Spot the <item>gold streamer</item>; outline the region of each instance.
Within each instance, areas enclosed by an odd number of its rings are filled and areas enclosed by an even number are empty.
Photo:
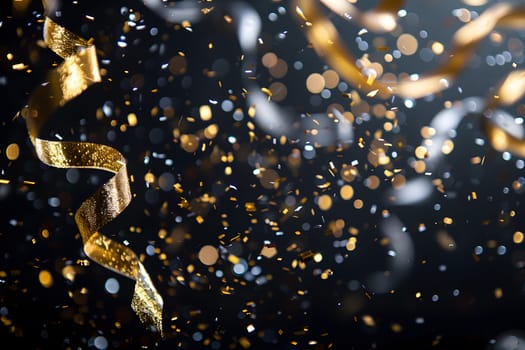
[[[457,30],[452,39],[452,48],[449,55],[450,59],[437,68],[434,72],[422,76],[416,80],[407,80],[390,82],[372,79],[368,78],[355,63],[356,59],[345,46],[332,22],[324,15],[323,11],[315,0],[294,0],[296,11],[303,20],[306,28],[306,35],[316,51],[323,58],[349,83],[361,90],[385,98],[395,95],[407,98],[420,98],[443,90],[449,87],[473,55],[480,42],[496,28],[502,28],[525,29],[525,7],[519,7],[508,4],[497,4],[489,8],[478,17]],[[382,10],[370,11],[367,14],[367,22],[384,22],[385,14],[391,15],[400,2],[394,1],[392,6]],[[326,3],[334,3],[338,1],[322,0]],[[389,26],[383,25],[384,30]]]
[[[496,90],[495,94],[489,97],[484,113],[486,117],[482,119],[482,128],[492,147],[496,150],[502,152],[507,151],[519,157],[525,157],[525,139],[522,137],[518,137],[508,127],[517,127],[522,128],[522,126],[514,123],[507,126],[491,117],[495,112],[495,108],[502,105],[507,106],[515,103],[525,95],[525,70],[519,70],[510,73],[501,83]]]
[[[375,32],[392,32],[397,26],[397,13],[402,7],[404,3],[404,0],[383,0],[374,8],[365,12],[360,11],[357,7],[346,0],[320,0],[323,4],[333,12],[337,14],[345,20],[350,20],[357,23],[368,30]]]
[[[448,60],[430,74],[422,75],[419,79],[389,82],[373,79],[363,73],[356,63],[355,57],[346,49],[335,27],[327,18],[315,0],[294,0],[297,14],[304,22],[307,37],[318,54],[322,57],[345,79],[355,87],[371,95],[386,98],[396,95],[406,98],[419,98],[439,92],[449,87],[474,54],[478,44],[496,28],[525,29],[525,8],[503,3],[494,5],[486,10],[477,18],[458,29],[452,38],[452,47]],[[509,105],[518,101],[525,93],[525,71],[515,71],[510,73],[498,88],[496,94],[488,98],[484,113],[486,117],[482,119],[482,129],[493,148],[499,151],[508,151],[520,157],[525,157],[525,138],[518,137],[490,117],[493,109],[501,105]],[[352,5],[342,0],[321,0],[322,3],[334,12],[346,19],[350,18],[367,29],[378,32],[387,32],[395,29],[395,14],[404,3],[400,0],[390,1],[384,0],[374,9],[363,13]]]
[[[75,213],[75,220],[81,234],[84,250],[88,257],[102,266],[135,280],[135,288],[131,306],[143,323],[162,334],[162,316],[163,300],[156,290],[146,270],[134,252],[122,244],[103,235],[98,231],[105,225],[116,217],[127,207],[131,200],[131,194],[125,159],[121,153],[109,146],[86,142],[67,142],[44,140],[39,137],[39,131],[55,110],[82,93],[91,85],[101,81],[95,47],[88,41],[78,36],[46,17],[44,25],[44,40],[49,48],[65,60],[57,68],[49,72],[48,81],[35,90],[22,114],[26,121],[29,135],[37,156],[44,163],[50,166],[60,168],[87,168],[105,170],[115,175],[82,203]]]

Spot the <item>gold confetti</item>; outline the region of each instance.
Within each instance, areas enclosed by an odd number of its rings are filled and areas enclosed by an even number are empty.
[[[369,327],[374,327],[376,325],[375,321],[373,317],[369,315],[364,315],[362,318],[364,324]]]
[[[332,200],[330,196],[325,194],[326,195],[323,195],[318,198],[318,205],[321,210],[326,211],[330,209],[332,205]]]
[[[218,251],[216,247],[209,245],[205,245],[199,250],[198,257],[201,262],[205,265],[209,266],[214,265],[217,261],[219,257]]]
[[[212,113],[211,109],[209,105],[202,105],[199,107],[199,111],[200,117],[203,121],[207,121],[211,119],[212,117]]]
[[[513,242],[516,244],[521,244],[524,240],[524,233],[520,231],[516,231],[513,235]]]
[[[306,86],[309,92],[313,94],[316,94],[321,92],[325,87],[325,80],[323,76],[321,74],[317,73],[312,73],[307,77],[306,82]]]
[[[6,155],[9,160],[15,160],[19,157],[20,151],[18,144],[14,143],[11,143],[6,149]]]
[[[13,64],[12,67],[13,70],[18,70],[18,71],[27,69],[28,67],[29,66],[23,63],[16,63],[18,64]]]
[[[277,249],[275,246],[271,245],[265,245],[259,254],[269,259],[273,258],[277,253]]]
[[[348,185],[343,185],[340,190],[340,195],[343,200],[349,200],[353,197],[354,193],[354,190],[352,186]]]
[[[267,88],[263,87],[262,89],[261,87],[261,91],[267,95],[268,97],[268,101],[270,101],[273,94],[271,90]]]
[[[413,35],[406,33],[404,33],[398,37],[396,44],[401,53],[408,56],[413,54],[417,52],[418,44],[417,40]]]
[[[53,278],[50,272],[46,270],[41,270],[38,275],[39,281],[43,287],[48,288],[50,288],[53,284]]]

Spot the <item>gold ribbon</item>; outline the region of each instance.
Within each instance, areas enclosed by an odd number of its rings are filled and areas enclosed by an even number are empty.
[[[315,0],[293,0],[297,13],[304,22],[307,37],[318,54],[322,57],[348,82],[357,88],[368,93],[372,92],[379,97],[386,98],[395,95],[407,98],[419,98],[439,92],[449,87],[474,54],[478,44],[496,28],[525,29],[525,8],[503,3],[494,5],[486,10],[477,18],[466,24],[456,31],[452,38],[452,48],[449,54],[449,59],[434,71],[415,80],[408,80],[388,82],[372,79],[363,73],[356,63],[356,58],[348,51],[331,21],[323,14],[323,10]],[[499,151],[508,151],[517,156],[525,157],[525,138],[518,138],[489,116],[494,109],[502,105],[506,106],[516,102],[525,94],[525,71],[514,71],[509,74],[499,86],[495,94],[488,97],[481,125],[486,136],[493,148]],[[348,2],[341,0],[321,0],[321,2],[331,10],[344,18],[355,21],[367,29],[377,32],[387,32],[396,28],[395,15],[404,3],[400,0],[382,0],[376,8],[366,12],[361,12]]]
[[[384,98],[396,95],[406,98],[419,98],[447,89],[473,55],[480,42],[496,28],[502,28],[525,29],[525,7],[519,7],[508,4],[497,4],[489,8],[478,17],[457,30],[452,39],[452,48],[449,54],[449,60],[440,66],[433,72],[422,76],[418,80],[388,81],[374,80],[365,75],[356,64],[356,59],[345,46],[332,22],[323,14],[323,10],[316,0],[292,0],[296,7],[296,11],[303,21],[306,29],[306,36],[318,54],[322,57],[349,83],[359,89],[368,93],[372,92],[379,97]],[[387,23],[379,28],[372,28],[378,31],[385,30],[392,26],[385,21],[386,16],[391,19],[392,14],[403,4],[399,1],[392,1],[389,6],[383,5],[390,3],[384,0],[376,9],[358,17],[364,25],[368,23]],[[338,0],[322,0],[327,4],[336,4]]]
[[[381,0],[376,7],[370,10],[364,12],[359,10],[356,6],[352,4],[347,0],[320,0],[326,7],[344,19],[347,20],[358,23],[362,27],[374,32],[389,32],[395,29],[397,25],[397,13],[402,7],[404,3],[404,0]]]
[[[516,103],[525,93],[525,70],[520,70],[509,73],[507,76],[499,85],[493,95],[487,98],[487,102],[484,113],[486,117],[482,119],[482,129],[493,148],[499,152],[507,151],[519,157],[525,157],[525,138],[516,136],[516,133],[510,132],[509,127],[521,128],[523,132],[523,126],[517,125],[512,121],[507,127],[501,122],[495,119],[492,115],[497,115],[496,107],[501,106],[507,106]]]
[[[143,323],[162,334],[162,316],[163,300],[156,290],[146,270],[134,252],[126,246],[107,237],[99,232],[101,228],[120,214],[128,205],[132,199],[125,158],[118,150],[105,145],[86,142],[67,142],[46,140],[39,137],[39,132],[54,111],[82,93],[91,85],[101,81],[95,46],[46,17],[44,25],[44,40],[48,47],[65,60],[56,69],[49,72],[48,80],[34,91],[27,106],[23,109],[22,114],[26,121],[29,135],[37,156],[42,162],[50,166],[60,168],[87,168],[104,170],[115,174],[106,183],[80,205],[75,214],[75,220],[82,238],[84,251],[89,258],[101,265],[134,280],[135,287],[131,306]]]

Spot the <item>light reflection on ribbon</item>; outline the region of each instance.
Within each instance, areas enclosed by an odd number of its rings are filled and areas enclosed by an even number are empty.
[[[427,141],[424,141],[421,145],[427,148],[427,155],[425,159],[426,170],[430,175],[437,168],[443,158],[442,147],[445,141],[450,138],[449,132],[456,129],[460,123],[467,114],[477,114],[482,113],[485,103],[483,99],[478,97],[471,97],[461,101],[457,101],[449,108],[444,109],[437,113],[430,123],[430,127],[435,131],[434,136]],[[421,176],[408,180],[405,185],[399,188],[392,188],[387,191],[385,200],[395,205],[409,205],[418,203],[428,198],[433,192],[433,186],[430,176]]]
[[[487,9],[478,17],[457,30],[452,39],[452,47],[449,54],[449,59],[430,74],[422,75],[417,80],[385,81],[370,79],[356,64],[356,59],[346,47],[333,24],[323,13],[323,9],[318,5],[316,0],[296,0],[292,2],[296,7],[296,11],[304,22],[306,35],[318,54],[349,83],[355,87],[367,93],[374,91],[375,95],[381,98],[387,98],[394,95],[416,99],[439,92],[449,87],[468,62],[472,58],[479,43],[496,28],[525,29],[525,7],[519,7],[508,4],[497,4]],[[377,21],[381,21],[381,17],[377,17]]]
[[[55,111],[82,93],[91,85],[101,81],[95,46],[46,17],[44,24],[44,40],[48,47],[65,60],[56,69],[49,72],[46,83],[42,84],[33,93],[27,106],[23,109],[22,114],[26,122],[29,136],[38,158],[47,165],[59,168],[87,168],[103,170],[115,174],[106,183],[80,205],[75,214],[75,220],[81,235],[84,250],[87,256],[102,266],[135,280],[135,287],[131,306],[145,325],[162,334],[162,314],[163,300],[156,290],[146,270],[134,252],[129,248],[101,234],[99,230],[116,217],[127,207],[132,198],[125,159],[121,153],[109,146],[87,142],[67,142],[46,140],[38,137],[42,127]]]
[[[365,279],[365,286],[372,291],[376,293],[386,293],[395,288],[408,274],[414,262],[414,246],[410,235],[403,226],[402,222],[395,216],[392,215],[380,221],[379,228],[383,235],[388,239],[389,249],[388,255],[392,257],[390,260],[389,269],[385,271],[373,273]]]
[[[185,21],[194,22],[198,22],[201,17],[201,12],[203,8],[197,1],[186,0],[178,1],[172,6],[168,6],[165,1],[159,0],[141,0],[145,5],[163,19],[171,23],[181,23]]]
[[[353,142],[353,131],[352,124],[338,111],[334,109],[329,114],[323,113],[303,114],[298,118],[293,110],[289,110],[268,99],[267,95],[261,91],[260,87],[255,80],[257,64],[257,44],[262,26],[261,18],[258,13],[252,6],[242,2],[235,2],[226,7],[231,12],[237,32],[237,39],[244,55],[242,67],[242,79],[247,91],[246,104],[255,108],[254,121],[259,127],[270,135],[277,138],[283,136],[297,144],[321,147],[332,145],[341,145]],[[205,12],[203,5],[196,2],[188,3],[184,7],[179,5],[168,8],[157,0],[143,0],[144,4],[155,13],[168,22],[173,23],[180,22],[185,19],[187,8],[192,8],[193,13],[191,20],[195,23],[201,21]],[[314,134],[304,132],[311,129],[316,129],[318,133]]]
[[[374,9],[364,12],[360,11],[357,7],[346,0],[319,0],[323,4],[333,12],[337,14],[344,19],[357,23],[368,30],[379,33],[384,32],[391,32],[397,27],[397,13],[402,7],[404,3],[404,0],[382,0]]]
[[[267,132],[273,135],[279,133],[285,135],[289,135],[292,131],[292,121],[289,115],[282,110],[279,106],[269,100],[267,95],[263,93],[258,85],[255,81],[256,76],[257,58],[256,52],[257,44],[257,40],[260,34],[262,25],[260,16],[250,5],[238,2],[232,5],[232,14],[236,28],[238,41],[244,55],[241,71],[243,82],[248,93],[247,100],[247,104],[256,107],[255,122]]]
[[[522,126],[514,122],[514,118],[506,112],[495,108],[500,105],[507,106],[514,104],[525,95],[525,70],[511,72],[498,87],[495,92],[488,101],[484,113],[486,118],[482,119],[482,128],[493,148],[500,152],[507,151],[519,157],[525,157],[525,131]]]
[[[443,157],[441,149],[444,143],[450,136],[449,132],[456,129],[466,115],[476,115],[481,118],[481,123],[486,136],[492,147],[498,151],[508,151],[517,156],[525,157],[525,128],[516,122],[514,117],[505,111],[496,107],[512,105],[525,95],[525,71],[513,71],[500,84],[493,95],[486,98],[472,97],[457,101],[449,108],[441,110],[432,120],[430,126],[436,131],[430,141],[421,143],[427,147],[428,156],[424,159],[430,173],[437,168]],[[377,272],[367,278],[365,285],[374,292],[384,293],[391,289],[407,274],[413,263],[414,249],[410,235],[403,230],[402,223],[395,217],[389,217],[380,223],[380,228],[391,244],[394,258],[391,265],[391,271]],[[409,205],[418,203],[428,198],[432,193],[433,186],[431,180],[426,176],[421,176],[410,180],[401,188],[387,191],[386,201],[392,201],[394,205]]]
[[[431,179],[426,176],[420,176],[409,180],[400,188],[391,188],[386,191],[385,201],[395,205],[410,205],[422,202],[428,198],[433,194],[433,187]]]
[[[347,144],[353,142],[353,129],[351,123],[338,111],[333,109],[330,116],[326,113],[316,113],[309,115],[302,115],[300,119],[294,118],[293,114],[269,99],[262,91],[254,79],[257,65],[256,45],[260,34],[261,22],[259,14],[250,6],[244,3],[235,3],[232,7],[233,17],[237,25],[237,32],[238,40],[244,55],[243,68],[243,79],[248,91],[247,104],[255,107],[255,121],[263,130],[276,137],[283,135],[296,142],[304,145],[309,144],[320,147],[337,144]],[[317,135],[305,134],[305,130],[309,130],[312,128],[318,129]],[[294,127],[295,122],[299,122],[299,127]]]
[[[429,140],[423,141],[421,145],[427,148],[427,155],[425,159],[426,169],[430,175],[436,170],[444,156],[441,150],[444,143],[450,136],[450,131],[455,130],[466,115],[476,115],[481,117],[481,127],[487,139],[495,150],[501,152],[507,151],[518,157],[525,157],[525,130],[523,125],[517,124],[514,117],[504,110],[496,108],[500,106],[508,106],[517,102],[525,93],[525,70],[518,70],[510,73],[499,85],[494,94],[486,98],[476,97],[470,97],[453,103],[452,107],[441,110],[432,120],[430,126],[434,131],[434,135]],[[428,198],[432,193],[432,182],[428,175],[409,180],[402,188],[390,189],[386,194],[386,200],[396,205],[409,205],[418,203]]]
[[[314,114],[309,118],[301,117],[301,129],[297,131],[291,128],[294,119],[291,114],[285,112],[282,107],[268,100],[267,96],[261,92],[259,87],[250,79],[255,75],[256,59],[256,45],[260,30],[260,18],[256,11],[248,5],[239,3],[233,8],[234,18],[238,22],[237,33],[239,42],[245,55],[243,69],[245,76],[245,84],[249,87],[248,104],[256,106],[256,114],[255,119],[261,128],[265,129],[270,135],[284,135],[301,140],[305,139],[302,130],[308,130],[311,126],[307,124],[315,119],[315,124],[319,130],[319,134],[310,139],[304,140],[306,144],[315,144],[323,146],[342,142],[349,143],[353,141],[353,126],[336,108],[332,112],[337,124],[325,114],[321,113]],[[388,238],[390,247],[390,253],[395,255],[391,260],[387,271],[373,273],[365,282],[367,288],[376,293],[385,293],[394,288],[408,273],[413,263],[414,249],[410,235],[404,231],[401,221],[395,215],[381,220],[380,229],[384,236]]]

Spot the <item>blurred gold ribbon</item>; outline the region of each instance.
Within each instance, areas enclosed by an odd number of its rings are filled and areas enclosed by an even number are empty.
[[[326,7],[344,19],[347,20],[358,23],[362,27],[374,32],[391,32],[397,27],[397,13],[402,7],[404,3],[404,0],[381,0],[376,7],[368,11],[364,12],[360,11],[357,7],[347,0],[320,0]]]
[[[506,123],[504,118],[497,118],[498,112],[496,108],[500,106],[508,106],[514,104],[525,95],[525,70],[518,70],[509,73],[496,89],[494,94],[488,97],[484,112],[485,116],[482,120],[482,129],[493,148],[499,152],[507,151],[519,157],[525,157],[525,131],[522,125],[518,125],[513,121]],[[513,129],[521,129],[517,132],[513,132]],[[515,136],[520,133],[522,136]]]
[[[122,244],[107,237],[99,232],[101,228],[120,214],[128,205],[132,199],[125,158],[118,150],[105,145],[86,142],[68,142],[44,140],[38,136],[43,125],[56,110],[85,91],[91,84],[101,82],[95,46],[46,17],[44,24],[44,40],[48,47],[64,60],[56,69],[49,72],[47,82],[39,86],[33,93],[27,106],[23,109],[22,114],[26,122],[30,139],[40,160],[50,166],[60,168],[87,168],[104,170],[115,174],[106,183],[82,203],[75,214],[75,220],[79,229],[86,255],[99,264],[136,281],[131,306],[144,324],[162,334],[162,316],[163,300],[156,290],[146,270],[134,252]]]
[[[494,5],[486,10],[477,18],[466,24],[456,31],[452,39],[452,46],[448,60],[433,72],[422,76],[415,80],[391,81],[383,81],[374,79],[363,73],[356,63],[356,59],[345,46],[332,22],[323,14],[323,10],[316,0],[293,0],[297,13],[304,23],[307,37],[318,54],[326,60],[347,82],[360,90],[382,98],[386,98],[395,95],[407,98],[419,98],[447,89],[474,54],[478,44],[496,28],[525,29],[525,8],[503,3]],[[383,1],[373,10],[362,13],[358,12],[343,1],[339,0],[321,0],[325,5],[344,17],[348,11],[353,11],[357,14],[356,18],[357,22],[366,28],[374,31],[384,32],[395,29],[395,15],[404,2],[400,1]]]
[[[319,56],[323,57],[346,81],[362,91],[385,99],[395,95],[407,98],[419,98],[436,93],[448,88],[474,54],[481,41],[497,28],[525,29],[525,7],[503,3],[494,5],[485,10],[480,16],[461,27],[452,37],[452,46],[448,60],[431,73],[420,76],[417,80],[387,81],[377,80],[365,74],[356,63],[356,59],[345,46],[332,22],[323,14],[323,10],[316,0],[293,0],[298,15],[303,21],[308,39]],[[499,151],[508,151],[517,156],[525,157],[525,137],[518,137],[495,118],[491,118],[492,111],[499,106],[508,106],[518,101],[525,93],[525,70],[511,72],[499,85],[494,95],[487,97],[481,125],[486,136],[493,148]],[[345,0],[320,0],[327,8],[344,18],[354,21],[365,28],[375,32],[388,32],[394,30],[396,26],[397,11],[402,7],[404,0],[383,0],[373,9],[363,13]]]

